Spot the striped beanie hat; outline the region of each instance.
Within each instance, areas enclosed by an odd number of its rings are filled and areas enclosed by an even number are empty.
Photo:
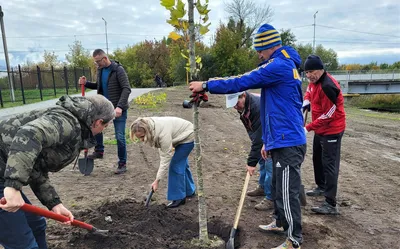
[[[278,45],[282,44],[282,41],[279,32],[272,26],[268,24],[263,24],[258,30],[255,36],[254,41],[254,46],[255,50],[260,51],[265,50]]]

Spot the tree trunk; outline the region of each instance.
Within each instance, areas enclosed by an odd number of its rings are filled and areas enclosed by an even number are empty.
[[[197,191],[198,195],[199,221],[199,238],[200,242],[204,243],[209,241],[208,235],[207,218],[207,211],[203,185],[202,161],[201,154],[201,148],[199,134],[199,120],[198,116],[199,114],[197,104],[193,104],[193,109],[194,130],[195,140],[195,166],[197,170],[197,182],[198,187]],[[190,72],[191,79],[197,79],[197,74],[195,56],[195,38],[194,15],[194,5],[193,0],[188,0],[188,11],[189,33],[189,50]]]

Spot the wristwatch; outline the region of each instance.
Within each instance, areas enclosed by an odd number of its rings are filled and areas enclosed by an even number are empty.
[[[202,84],[202,86],[203,90],[207,92],[208,90],[208,84],[205,80]]]

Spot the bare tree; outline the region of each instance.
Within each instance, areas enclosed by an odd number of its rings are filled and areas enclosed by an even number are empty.
[[[237,24],[239,29],[243,31],[243,38],[241,46],[247,43],[251,36],[260,25],[272,21],[273,11],[269,5],[261,4],[257,4],[252,0],[232,0],[228,3],[225,3],[226,7],[226,11],[229,15],[230,18],[234,20]],[[251,32],[246,32],[245,28],[249,30]]]

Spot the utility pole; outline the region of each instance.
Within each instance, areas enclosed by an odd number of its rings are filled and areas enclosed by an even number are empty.
[[[313,44],[312,53],[315,53],[315,37],[316,23],[316,15],[318,12],[317,10],[314,15],[314,25],[313,23],[314,29]]]
[[[109,52],[108,45],[108,41],[107,26],[107,22],[102,16],[102,19],[105,23],[105,30],[106,42],[107,56]]]
[[[2,8],[0,5],[0,21],[2,36],[4,51],[6,64],[7,70],[8,80],[10,91],[10,97],[12,102],[15,102],[14,88],[13,81],[11,73],[10,64],[8,55],[8,51],[7,47],[5,30],[4,25],[4,19],[3,21],[4,14],[2,10]]]

